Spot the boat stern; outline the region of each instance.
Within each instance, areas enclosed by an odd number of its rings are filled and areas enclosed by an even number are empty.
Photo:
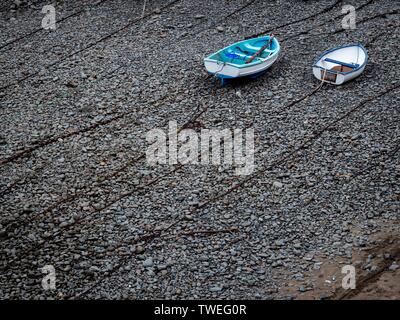
[[[318,80],[337,85],[343,84],[345,82],[345,78],[343,74],[331,71],[317,66],[313,66],[313,73],[314,75]]]

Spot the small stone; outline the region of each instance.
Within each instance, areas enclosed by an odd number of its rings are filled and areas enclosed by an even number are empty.
[[[166,270],[161,270],[160,274],[161,272],[161,276],[162,274],[164,276],[168,274],[168,271]]]
[[[45,233],[44,231],[43,238],[45,239],[50,238],[52,234],[50,232],[46,231]]]
[[[219,32],[223,32],[225,30],[224,27],[220,26],[219,26],[215,29]]]
[[[4,230],[0,230],[0,238],[4,238],[8,235],[7,234],[6,230],[2,229]]]
[[[153,260],[150,256],[150,258],[148,258],[144,261],[143,262],[143,266],[146,267],[152,267],[153,265]]]
[[[373,265],[372,267],[371,265],[370,271],[372,272],[376,272],[378,269],[379,268],[375,265]]]
[[[218,286],[213,286],[212,288],[211,286],[209,290],[212,292],[218,292],[222,290],[222,287]]]
[[[144,252],[145,251],[144,247],[143,247],[139,245],[139,247],[138,245],[135,249],[135,253],[140,254]]]
[[[237,26],[235,26],[231,28],[231,31],[234,33],[238,33],[239,31],[239,27]]]
[[[277,181],[273,182],[273,187],[278,188],[282,188],[283,186],[284,185],[280,182]]]
[[[91,266],[89,269],[89,271],[93,273],[98,272],[101,270],[96,266]]]
[[[310,254],[306,254],[303,258],[304,260],[309,261],[313,260],[314,256],[312,253],[308,253]]]
[[[78,83],[72,80],[71,80],[65,84],[67,87],[72,88],[76,88],[78,85]]]
[[[32,213],[34,211],[30,204],[25,204],[27,205],[24,205],[22,212],[25,213]]]
[[[61,222],[59,226],[61,228],[67,227],[68,226],[68,222],[64,221],[65,222]]]
[[[205,15],[199,14],[198,13],[195,17],[195,19],[201,19],[205,17]]]
[[[84,79],[88,78],[88,75],[83,71],[82,70],[80,75],[82,79]]]
[[[390,271],[394,271],[398,269],[399,267],[399,265],[394,262],[389,268]]]
[[[273,262],[271,266],[274,268],[282,266],[283,264],[281,260],[277,260],[279,261]]]
[[[314,262],[313,269],[315,270],[319,270],[321,266],[322,262],[316,262],[315,264]]]

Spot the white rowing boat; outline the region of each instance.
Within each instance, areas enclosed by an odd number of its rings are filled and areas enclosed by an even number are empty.
[[[338,85],[342,84],[359,76],[364,70],[368,60],[368,54],[365,48],[360,44],[351,44],[332,49],[324,52],[317,58],[313,66],[313,73],[316,78],[322,81]]]

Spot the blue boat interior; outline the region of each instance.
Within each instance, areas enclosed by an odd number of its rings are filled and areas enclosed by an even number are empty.
[[[264,38],[252,39],[234,44],[210,56],[209,58],[212,59],[227,63],[231,63],[237,65],[244,65],[248,66],[252,64],[256,64],[263,61],[276,52],[279,48],[278,42],[273,38],[271,42],[269,37],[262,37]],[[266,49],[250,63],[246,64],[246,62],[268,42],[270,42],[270,46]]]

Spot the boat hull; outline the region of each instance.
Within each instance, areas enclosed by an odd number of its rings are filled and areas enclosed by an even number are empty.
[[[268,69],[275,63],[278,58],[278,55],[276,55],[271,59],[256,65],[245,68],[239,68],[232,65],[219,63],[218,61],[205,59],[204,63],[206,70],[210,73],[215,75],[220,78],[234,78],[252,76],[256,74],[263,73]]]
[[[364,72],[365,66],[358,70],[347,74],[342,74],[338,73],[337,72],[335,81],[331,81],[325,80],[323,81],[326,82],[337,85],[341,85],[359,76]],[[313,67],[313,73],[316,78],[322,81],[324,72],[322,69],[317,67]],[[329,73],[329,71],[326,72]]]

